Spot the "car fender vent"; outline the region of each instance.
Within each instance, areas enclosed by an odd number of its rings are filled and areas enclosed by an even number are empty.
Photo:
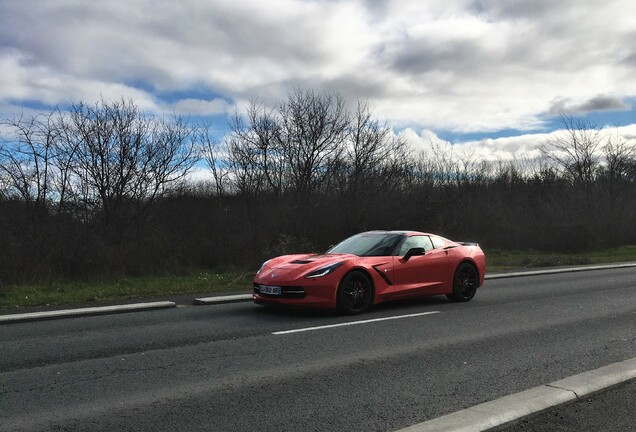
[[[303,260],[299,259],[291,262],[291,264],[308,264],[313,262],[314,261],[308,260]]]

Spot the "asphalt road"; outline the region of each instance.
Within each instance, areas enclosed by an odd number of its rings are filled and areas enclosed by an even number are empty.
[[[391,431],[493,399],[636,356],[636,270],[632,268],[487,281],[470,303],[456,304],[439,297],[380,306],[361,317],[343,317],[328,313],[271,309],[247,303],[179,308],[137,313],[5,325],[0,327],[0,430],[110,431],[237,430],[282,431],[312,430]],[[402,318],[283,334],[274,332],[406,315]]]

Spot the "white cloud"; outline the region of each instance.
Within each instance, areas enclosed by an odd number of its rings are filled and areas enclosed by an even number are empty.
[[[422,130],[419,134],[410,127],[397,134],[400,138],[404,139],[411,147],[415,153],[423,152],[430,155],[434,146],[445,152],[460,156],[465,155],[471,155],[476,161],[487,161],[491,162],[519,160],[530,160],[541,157],[540,146],[550,140],[565,133],[565,130],[557,130],[547,133],[538,133],[507,137],[469,141],[454,143],[441,139],[432,130]],[[623,139],[636,146],[636,124],[627,126],[603,128],[601,136],[606,138]],[[602,145],[597,150],[602,152]]]
[[[22,55],[14,51],[0,56],[0,68],[3,72],[0,76],[0,101],[4,104],[16,104],[20,101],[37,102],[52,105],[74,101],[96,101],[102,97],[109,99],[132,98],[143,110],[155,111],[159,109],[152,95],[140,89],[113,81],[104,81],[88,78],[80,78],[51,68],[45,65],[35,64]]]
[[[106,0],[94,3],[80,0],[3,1],[0,19],[0,104],[18,104],[22,101],[38,101],[53,104],[74,100],[132,97],[147,110],[180,112],[187,109],[200,114],[223,113],[232,104],[259,97],[269,102],[281,99],[294,85],[339,91],[349,99],[368,98],[382,116],[399,128],[404,126],[461,132],[492,131],[506,129],[533,130],[543,125],[547,115],[556,113],[555,101],[563,101],[563,109],[575,112],[625,108],[626,100],[636,96],[636,49],[632,42],[636,29],[632,1],[539,0],[531,2],[448,0],[443,2],[354,0],[342,1],[300,0],[196,1]],[[185,95],[184,100],[166,104],[159,95],[174,92]],[[187,96],[189,89],[197,89],[196,96]]]
[[[186,177],[186,180],[193,183],[205,182],[207,183],[214,184],[214,177],[211,170],[207,167],[201,166],[196,166],[191,169]]]
[[[231,111],[232,105],[222,99],[218,98],[211,100],[205,100],[188,98],[181,100],[175,104],[174,108],[176,113],[180,114],[207,115],[214,115],[228,113]]]

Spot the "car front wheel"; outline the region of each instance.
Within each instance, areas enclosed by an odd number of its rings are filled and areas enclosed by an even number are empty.
[[[358,271],[352,271],[343,278],[338,287],[337,300],[338,309],[345,314],[353,315],[365,312],[371,306],[373,292],[371,282],[365,273]]]

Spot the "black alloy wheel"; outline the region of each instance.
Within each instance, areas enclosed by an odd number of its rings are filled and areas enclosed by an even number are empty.
[[[451,300],[457,302],[468,302],[473,298],[476,292],[478,283],[478,274],[476,269],[472,264],[464,262],[456,270],[453,280],[453,293],[446,296]]]
[[[337,299],[338,309],[345,314],[354,315],[365,312],[371,306],[373,293],[372,284],[367,275],[359,271],[352,271],[343,278],[339,285]]]

